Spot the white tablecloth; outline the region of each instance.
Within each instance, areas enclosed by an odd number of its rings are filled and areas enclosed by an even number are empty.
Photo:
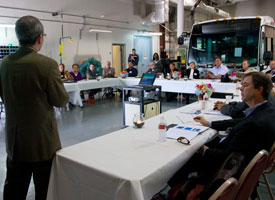
[[[101,88],[110,87],[125,87],[134,85],[138,85],[140,80],[139,78],[133,78],[129,77],[125,79],[117,78],[110,78],[100,79],[100,81],[94,80],[88,80],[90,81],[83,80],[76,83],[64,83],[65,88],[68,93],[70,97],[70,101],[74,104],[82,106],[82,102],[80,96],[80,91],[85,90]],[[203,79],[197,79],[185,81],[182,79],[178,80],[174,80],[156,79],[154,85],[158,85],[162,86],[162,91],[165,92],[186,93],[193,94],[195,93],[195,88],[196,84],[207,83],[211,83],[216,92],[224,92],[230,90],[235,90],[236,83],[223,83],[215,81]]]
[[[93,199],[98,200],[149,200],[156,193],[164,187],[167,182],[178,169],[182,167],[195,152],[198,148],[206,142],[215,134],[214,130],[210,129],[201,134],[191,141],[191,145],[184,145],[174,140],[169,139],[164,143],[157,142],[158,134],[158,125],[160,116],[165,116],[168,124],[173,123],[180,123],[178,117],[184,121],[190,123],[195,123],[190,114],[185,114],[181,112],[185,109],[195,109],[199,107],[199,103],[193,103],[193,104],[163,113],[146,121],[143,129],[136,129],[132,127],[127,128],[69,147],[63,149],[58,151],[53,163],[50,180],[47,200],[89,200]],[[207,115],[207,119],[212,119],[229,118],[224,116]],[[212,105],[215,100],[211,100]]]

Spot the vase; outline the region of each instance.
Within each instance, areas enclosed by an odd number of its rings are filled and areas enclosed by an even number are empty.
[[[201,94],[198,96],[199,100],[203,100],[204,93],[202,94]]]

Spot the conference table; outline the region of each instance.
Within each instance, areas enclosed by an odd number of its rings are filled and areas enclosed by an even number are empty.
[[[168,124],[185,124],[189,124],[200,125],[193,120],[194,114],[189,114],[190,110],[196,110],[200,108],[200,103],[195,102],[177,109],[170,110],[147,120],[141,129],[130,127],[65,148],[58,151],[53,162],[47,200],[76,200],[89,200],[93,199],[104,200],[150,200],[154,194],[161,190],[176,171],[182,167],[199,148],[217,134],[215,130],[209,129],[199,135],[191,140],[191,145],[185,145],[180,143],[173,139],[168,139],[163,143],[158,142],[158,124],[161,116],[164,116]],[[229,119],[229,117],[219,114],[200,114],[209,120]],[[214,102],[218,99],[210,99],[206,108],[212,110]]]
[[[140,78],[129,77],[124,79],[120,78],[109,78],[90,80],[84,80],[74,83],[64,83],[65,88],[68,93],[70,97],[70,102],[76,105],[83,106],[82,101],[80,95],[80,91],[94,89],[110,87],[119,87],[117,88],[127,87],[139,84]],[[156,78],[154,85],[160,85],[163,92],[184,93],[191,94],[195,94],[195,88],[196,84],[207,83],[211,83],[216,92],[224,92],[230,90],[235,90],[236,86],[236,83],[223,83],[218,80],[200,79],[186,80],[182,79],[176,80],[170,79],[172,80],[162,79]]]

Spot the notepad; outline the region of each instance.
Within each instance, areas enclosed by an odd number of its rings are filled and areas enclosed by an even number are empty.
[[[166,133],[166,137],[169,138],[174,139],[178,139],[180,137],[184,137],[188,139],[190,141],[194,138],[199,134],[207,130],[209,128],[205,126],[195,125],[190,125],[186,124],[184,125],[179,125],[175,127],[169,129]]]

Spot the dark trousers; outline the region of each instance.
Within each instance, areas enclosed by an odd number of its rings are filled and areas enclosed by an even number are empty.
[[[33,179],[35,187],[35,200],[46,200],[49,181],[52,162],[52,160],[39,162],[23,162],[11,161],[8,157],[6,162],[7,168],[6,178],[4,186],[4,200],[25,200],[27,195],[28,190],[32,175],[33,175]]]

